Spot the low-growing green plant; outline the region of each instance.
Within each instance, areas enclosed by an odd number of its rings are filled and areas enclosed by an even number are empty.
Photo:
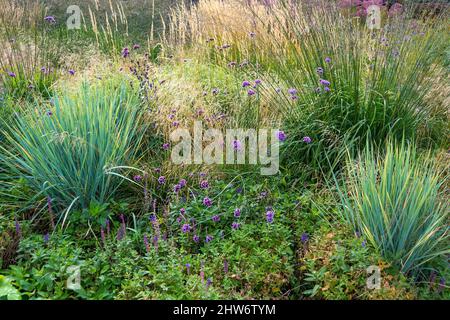
[[[16,179],[23,178],[27,186],[33,190],[36,200],[48,198],[52,204],[51,210],[73,207],[87,208],[92,202],[105,203],[114,195],[123,180],[116,177],[115,167],[126,165],[135,160],[143,134],[143,127],[138,125],[141,115],[137,93],[123,84],[117,88],[113,83],[108,83],[103,86],[92,86],[88,83],[84,83],[79,92],[74,95],[67,93],[53,97],[50,105],[31,108],[29,113],[15,118],[5,138],[12,147],[8,148],[1,146],[0,162],[2,167],[0,179],[1,183],[0,187],[3,194],[7,193],[14,188]]]
[[[433,167],[433,161],[427,156],[419,158],[413,146],[397,145],[393,143],[388,143],[384,155],[375,153],[373,147],[368,146],[364,152],[358,157],[356,162],[349,161],[347,168],[347,183],[342,187],[337,186],[342,206],[340,213],[343,219],[353,226],[355,230],[363,235],[371,245],[378,249],[382,256],[405,274],[415,277],[421,276],[433,260],[449,253],[448,242],[448,204],[440,201],[440,189],[443,182],[440,176]]]

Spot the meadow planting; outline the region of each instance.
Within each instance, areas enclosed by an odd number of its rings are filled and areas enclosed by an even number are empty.
[[[0,300],[70,299],[215,300],[294,300],[449,299],[449,144],[450,66],[449,5],[447,1],[321,0],[210,0],[188,1],[138,0],[27,1],[0,0]]]

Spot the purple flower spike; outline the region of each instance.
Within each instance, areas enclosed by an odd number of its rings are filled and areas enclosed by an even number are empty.
[[[316,72],[320,75],[322,75],[324,71],[322,67],[318,67],[316,70]]]
[[[234,150],[238,151],[241,150],[242,146],[241,142],[238,140],[234,140],[233,142],[233,146]]]
[[[249,95],[247,96],[252,96],[256,94],[256,91],[252,89],[249,89],[247,93]]]
[[[75,70],[71,69],[67,71],[69,72],[69,74],[73,76],[74,74],[75,76]]]
[[[179,182],[179,184],[182,188],[186,186],[187,185],[187,181],[185,179],[181,179]]]
[[[293,88],[289,88],[288,90],[288,94],[292,95],[292,96],[297,94],[297,89]]]
[[[184,224],[182,227],[182,232],[185,233],[189,232],[191,230],[191,226],[188,224]]]
[[[212,200],[210,198],[206,197],[203,199],[203,205],[207,207],[211,207],[212,205]]]
[[[43,238],[44,242],[44,244],[47,244],[49,241],[49,233],[46,233]]]
[[[193,241],[197,243],[200,241],[200,237],[198,235],[194,235],[193,237]]]
[[[209,184],[207,180],[202,180],[200,183],[200,187],[203,189],[207,189],[209,188]]]
[[[213,237],[209,235],[207,235],[205,239],[205,242],[208,243],[212,241],[213,239]]]
[[[170,146],[170,144],[168,143],[164,143],[162,147],[164,151],[165,150],[168,150]]]
[[[303,233],[301,236],[301,241],[304,245],[309,239],[309,235],[307,233]]]
[[[214,215],[212,218],[213,221],[215,222],[219,222],[220,220],[220,216],[218,215]]]
[[[242,83],[242,87],[245,87],[243,88],[250,86],[251,85],[249,81],[243,81]]]
[[[232,229],[235,230],[239,229],[240,227],[240,223],[236,222],[233,222],[232,225]]]
[[[140,175],[135,175],[133,178],[133,179],[135,182],[139,182],[142,181],[142,176]]]
[[[331,58],[330,57],[326,57],[325,60],[326,63],[331,63]]]
[[[161,185],[165,184],[166,180],[165,176],[160,176],[158,179],[158,183]]]
[[[148,239],[147,235],[144,235],[143,238],[144,245],[146,249],[147,254],[150,250],[149,242]]]
[[[123,49],[121,53],[123,58],[127,58],[128,57],[130,53],[128,48],[127,47],[123,48]]]
[[[324,79],[320,79],[320,81],[319,81],[321,85],[326,86],[330,86],[330,82],[329,81]]]
[[[240,208],[236,208],[234,211],[234,217],[235,217],[237,218],[241,216],[241,210]]]
[[[14,72],[10,71],[8,71],[8,75],[11,77],[15,78],[16,76],[16,74]]]

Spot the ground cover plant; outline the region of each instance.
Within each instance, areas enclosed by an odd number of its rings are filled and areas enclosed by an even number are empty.
[[[93,0],[80,3],[80,15],[62,1],[0,1],[0,58],[0,299],[266,299],[283,300],[316,299],[448,299],[449,258],[448,215],[449,60],[448,5],[444,2],[403,1],[237,0],[161,1],[126,2]],[[273,175],[260,174],[270,159],[279,170]],[[230,156],[245,157],[241,164],[224,161]],[[190,156],[182,162],[175,161],[186,151]],[[235,135],[228,135],[229,129],[242,129]],[[81,28],[69,28],[76,21]]]

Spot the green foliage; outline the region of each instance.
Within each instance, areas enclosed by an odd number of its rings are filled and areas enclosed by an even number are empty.
[[[377,155],[370,146],[359,156],[356,163],[350,161],[348,165],[347,186],[338,189],[342,205],[341,216],[358,231],[362,233],[373,246],[379,251],[382,256],[405,274],[418,277],[433,260],[449,253],[448,244],[448,205],[440,200],[440,189],[443,183],[440,176],[433,167],[433,162],[428,156],[419,159],[414,147],[387,143],[385,155]]]

